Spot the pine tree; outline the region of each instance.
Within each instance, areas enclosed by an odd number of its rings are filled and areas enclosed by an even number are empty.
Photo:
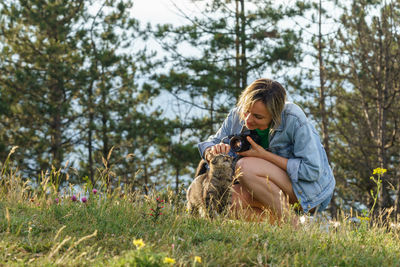
[[[102,159],[107,159],[112,147],[118,147],[120,143],[116,133],[121,119],[118,115],[120,109],[135,108],[130,103],[136,90],[135,79],[136,67],[130,54],[124,51],[131,41],[128,31],[137,32],[138,22],[129,16],[129,10],[132,6],[132,2],[126,1],[122,2],[102,1],[94,12],[85,14],[86,27],[83,46],[86,64],[88,65],[87,78],[88,84],[80,93],[80,103],[82,107],[83,114],[80,124],[76,127],[82,129],[82,141],[87,149],[81,153],[87,156],[87,161],[82,161],[81,166],[89,177],[91,182],[95,184],[95,169],[100,168],[102,163]],[[116,149],[111,160],[120,156]]]
[[[299,35],[290,29],[282,29],[278,27],[279,22],[297,15],[303,11],[303,6],[299,5],[292,8],[288,8],[281,5],[274,6],[273,1],[226,1],[218,0],[207,4],[201,14],[195,17],[188,16],[182,11],[189,23],[183,26],[175,27],[171,25],[158,25],[155,35],[160,41],[164,49],[170,55],[166,61],[171,63],[169,71],[157,76],[160,87],[180,99],[208,113],[207,119],[202,122],[207,124],[203,130],[208,135],[215,131],[216,125],[220,124],[226,113],[236,102],[241,92],[248,84],[249,78],[253,80],[262,76],[267,72],[277,73],[284,68],[295,64],[299,58],[299,49],[297,45],[300,39]],[[191,50],[190,56],[184,53],[188,46]]]
[[[144,166],[150,165],[154,156],[149,150],[152,143],[145,139],[149,136],[137,129],[144,129],[149,131],[147,122],[150,117],[158,115],[150,111],[151,107],[149,103],[159,92],[145,84],[139,85],[139,79],[145,80],[147,73],[153,69],[151,58],[153,55],[140,45],[145,37],[141,31],[140,23],[129,14],[134,6],[132,1],[103,1],[95,12],[87,14],[87,32],[84,45],[86,63],[89,67],[87,72],[88,86],[81,91],[80,102],[83,108],[83,115],[80,125],[83,135],[82,141],[86,149],[81,153],[88,159],[81,162],[81,166],[84,171],[82,175],[87,175],[92,184],[96,183],[101,175],[96,170],[107,168],[111,168],[116,178],[106,182],[110,186],[119,182],[132,185],[137,181]],[[147,184],[145,178],[142,184]]]
[[[247,85],[250,80],[264,76],[266,72],[277,73],[284,68],[295,64],[299,58],[299,50],[297,45],[300,39],[299,35],[290,29],[282,29],[277,25],[286,18],[290,18],[300,14],[304,10],[301,5],[290,8],[279,5],[274,6],[272,1],[246,1],[242,0],[230,1],[215,0],[206,3],[198,16],[188,15],[177,6],[178,11],[185,17],[188,23],[182,26],[162,25],[157,25],[154,35],[167,53],[165,60],[164,70],[153,78],[158,82],[160,91],[167,92],[176,99],[174,106],[180,105],[185,112],[175,112],[177,125],[175,132],[182,137],[160,148],[163,152],[186,151],[183,158],[176,155],[170,158],[169,162],[176,168],[172,171],[177,176],[186,165],[196,165],[200,157],[191,159],[194,144],[205,139],[216,131],[225,117],[229,109],[233,108],[241,92]],[[176,188],[179,182],[176,176]]]
[[[350,8],[344,8],[344,13],[341,19],[341,28],[337,35],[336,42],[332,42],[332,47],[337,53],[337,60],[329,66],[331,79],[334,79],[333,88],[335,92],[336,102],[334,120],[336,132],[334,138],[335,142],[332,146],[332,157],[336,167],[337,175],[347,183],[342,185],[345,193],[345,187],[352,189],[345,198],[349,200],[358,199],[372,206],[373,199],[370,192],[376,188],[376,184],[368,178],[376,167],[384,168],[389,170],[382,178],[382,189],[379,195],[379,204],[380,209],[392,207],[393,203],[394,192],[391,188],[399,183],[399,174],[394,171],[398,166],[398,160],[399,140],[397,136],[399,121],[398,111],[399,99],[399,86],[398,79],[400,72],[398,63],[400,59],[399,40],[399,3],[395,1],[382,2],[358,0],[353,2]]]
[[[75,135],[70,132],[70,128],[78,115],[74,109],[73,105],[79,89],[85,81],[81,77],[83,61],[82,56],[78,48],[80,40],[79,27],[84,9],[84,1],[60,1],[22,0],[20,1],[5,1],[0,4],[0,10],[2,18],[0,22],[0,42],[2,43],[0,85],[3,90],[2,94],[8,97],[10,108],[9,119],[13,125],[13,131],[8,133],[11,144],[21,146],[18,151],[23,170],[28,169],[35,172],[49,168],[51,164],[57,169],[61,167],[67,153],[71,152],[76,141]]]
[[[1,62],[0,84],[3,110],[0,136],[7,146],[4,151],[15,145],[19,146],[19,168],[31,175],[50,169],[52,165],[59,169],[69,159],[75,162],[69,163],[79,169],[79,177],[87,176],[93,185],[101,175],[97,170],[107,169],[115,173],[115,180],[122,179],[127,183],[132,180],[144,162],[151,162],[153,155],[141,146],[149,144],[145,134],[140,136],[136,128],[147,128],[147,118],[156,114],[146,110],[150,101],[158,92],[145,85],[142,90],[137,75],[146,80],[146,72],[153,68],[149,53],[139,46],[143,43],[138,21],[129,16],[133,7],[131,1],[66,1],[19,0],[0,3],[2,19],[0,20]],[[113,181],[106,181],[111,185]]]
[[[312,7],[305,13],[303,20],[308,23],[298,23],[302,28],[302,32],[304,32],[303,41],[305,59],[300,69],[300,74],[289,78],[289,88],[295,97],[295,101],[302,106],[310,118],[315,121],[321,136],[321,141],[324,147],[331,165],[335,173],[334,163],[331,159],[332,127],[332,120],[334,104],[334,95],[331,89],[331,81],[328,76],[327,69],[328,63],[336,58],[336,55],[332,54],[329,48],[329,42],[335,38],[339,24],[335,23],[334,19],[329,11],[335,8],[333,1],[325,1],[320,0],[304,3],[305,7],[309,5]],[[334,195],[331,202],[330,207],[331,217],[337,216],[337,209],[336,196]]]

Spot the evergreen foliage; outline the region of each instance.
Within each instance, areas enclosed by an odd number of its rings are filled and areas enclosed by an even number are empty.
[[[249,81],[261,76],[268,72],[275,74],[284,68],[292,66],[299,61],[300,52],[298,43],[301,38],[300,33],[296,33],[291,29],[282,29],[277,25],[284,20],[289,20],[302,13],[305,7],[300,5],[290,8],[283,5],[274,6],[273,1],[237,1],[213,0],[206,3],[198,16],[189,16],[183,10],[179,10],[182,16],[186,18],[188,24],[175,27],[169,24],[157,26],[154,34],[160,41],[162,46],[168,53],[167,61],[171,66],[168,70],[156,76],[161,88],[167,91],[180,100],[190,104],[206,114],[201,120],[195,120],[203,133],[195,133],[201,137],[212,134],[220,124],[227,111],[235,105],[241,91],[247,86]],[[193,51],[189,54],[184,52],[189,48]]]
[[[337,185],[331,211],[334,216],[337,208],[367,209],[373,206],[375,211],[394,207],[396,216],[400,213],[399,130],[399,29],[400,7],[398,1],[381,1],[356,0],[349,3],[345,1],[297,1],[289,5],[267,0],[223,0],[193,1],[200,8],[190,14],[176,4],[176,10],[186,22],[181,25],[142,25],[130,12],[135,9],[135,1],[49,0],[5,0],[0,2],[0,163],[15,145],[14,158],[25,180],[29,178],[40,184],[53,170],[58,170],[58,186],[67,180],[97,185],[102,177],[107,177],[106,190],[114,190],[122,184],[131,190],[151,190],[173,185],[179,195],[192,175],[199,160],[196,144],[214,133],[247,84],[259,77],[273,78],[287,85],[294,101],[302,106],[317,126],[335,174]],[[378,193],[374,191],[376,184],[369,174],[377,167],[388,170],[382,177]],[[155,51],[146,46],[149,40],[158,42],[160,49]],[[338,15],[335,20],[333,8]]]
[[[400,36],[398,30],[400,26],[399,14],[400,6],[398,2],[379,3],[355,0],[349,8],[344,8],[344,12],[341,18],[341,27],[338,32],[335,40],[331,40],[331,49],[337,55],[328,68],[329,74],[336,103],[333,116],[334,130],[331,160],[335,163],[337,177],[341,182],[339,186],[345,199],[357,199],[371,207],[373,200],[371,190],[375,185],[368,175],[376,166],[390,171],[382,177],[382,186],[380,193],[379,208],[397,207],[399,193],[400,177],[397,171],[399,162],[399,141],[398,137],[399,125],[398,107],[399,103],[399,85],[398,78],[400,74],[399,62],[400,58]]]
[[[9,112],[3,115],[8,132],[8,146],[17,145],[23,147],[20,154],[21,168],[36,172],[53,166],[60,168],[66,154],[70,153],[77,141],[76,135],[71,130],[72,126],[78,115],[73,108],[73,104],[78,94],[80,87],[84,86],[82,70],[84,61],[78,47],[81,41],[78,37],[80,32],[76,30],[83,23],[80,19],[84,11],[83,1],[4,1],[1,5],[0,38],[2,45],[0,82],[2,89],[2,97],[7,103]]]

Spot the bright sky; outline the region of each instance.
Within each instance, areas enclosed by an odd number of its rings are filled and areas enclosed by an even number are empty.
[[[148,23],[151,23],[152,25],[170,23],[175,25],[175,26],[188,24],[188,20],[181,16],[179,9],[190,17],[198,16],[203,9],[205,2],[209,2],[212,0],[197,0],[194,4],[193,0],[133,0],[132,16],[138,20],[142,27]],[[330,21],[324,21],[325,25],[323,25],[323,33],[330,33],[334,28]],[[294,4],[296,0],[275,0],[274,4],[281,4],[289,6]],[[155,50],[160,53],[157,43],[150,40],[148,40],[147,47]],[[313,66],[313,64],[307,56],[300,66],[308,68]],[[293,21],[290,20],[281,22],[282,26],[287,27],[293,27]],[[329,2],[324,2],[324,7],[329,10],[330,16],[334,14],[334,9],[330,8]],[[196,53],[191,47],[190,49],[185,47],[182,52]],[[305,35],[309,31],[316,33],[315,24],[313,29],[307,29],[304,33]],[[266,76],[271,75],[268,72],[263,74]],[[304,20],[300,25],[305,24]],[[275,78],[279,80],[279,75]]]
[[[184,11],[188,16],[197,14],[197,16],[204,6],[206,2],[212,2],[209,0],[165,0],[133,0],[134,4],[133,9],[133,16],[143,23],[152,22],[153,24],[162,23],[183,24],[188,21],[180,17],[179,13],[178,8]],[[275,0],[274,4],[293,5],[296,1],[294,0]],[[245,8],[249,8],[251,4],[247,3]]]
[[[143,24],[149,22],[153,24],[163,23],[182,24],[186,24],[187,20],[179,16],[177,8],[178,7],[185,11],[186,14],[194,13],[195,8],[202,5],[198,3],[193,3],[192,0],[134,0],[133,12],[133,16],[137,19]]]

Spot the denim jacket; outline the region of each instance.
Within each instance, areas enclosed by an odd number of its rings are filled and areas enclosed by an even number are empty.
[[[318,206],[332,196],[335,185],[335,181],[332,170],[328,162],[327,156],[317,132],[300,107],[295,104],[287,102],[281,115],[281,123],[275,130],[270,137],[270,141],[268,151],[288,159],[287,166],[287,173],[291,180],[294,191],[304,211],[307,212],[311,209]],[[232,109],[220,128],[215,135],[209,137],[207,141],[199,143],[198,146],[201,156],[204,157],[204,151],[209,147],[222,142],[229,143],[227,136],[240,133],[244,123],[239,116],[238,108]],[[235,157],[237,156],[234,152],[230,151],[230,155]]]

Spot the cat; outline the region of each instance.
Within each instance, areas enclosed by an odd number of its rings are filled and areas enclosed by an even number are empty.
[[[231,189],[234,177],[234,171],[232,167],[233,158],[224,154],[219,154],[211,157],[209,165],[209,169],[205,168],[205,160],[201,161],[196,171],[196,176],[187,191],[187,210],[193,214],[199,213],[200,216],[213,218],[215,214],[223,214],[231,205]]]

